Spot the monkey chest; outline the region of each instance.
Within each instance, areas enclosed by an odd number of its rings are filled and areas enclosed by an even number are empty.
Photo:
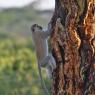
[[[36,47],[37,55],[38,59],[42,59],[44,57],[48,55],[48,47],[47,40],[40,40],[38,41],[36,46],[38,47]]]

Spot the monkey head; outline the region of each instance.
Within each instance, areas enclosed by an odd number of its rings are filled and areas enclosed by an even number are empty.
[[[33,33],[37,32],[41,32],[42,31],[42,27],[37,24],[35,24],[31,26],[31,30]]]

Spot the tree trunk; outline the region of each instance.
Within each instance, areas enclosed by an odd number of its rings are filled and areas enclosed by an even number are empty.
[[[54,71],[53,74],[52,93],[52,95],[95,95],[95,0],[55,0],[55,11],[50,23],[51,23],[52,27],[52,34],[50,42],[51,40],[52,53],[56,61],[57,67]]]

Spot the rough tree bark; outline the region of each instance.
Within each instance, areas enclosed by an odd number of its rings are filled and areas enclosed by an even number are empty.
[[[57,68],[54,70],[53,75],[52,91],[52,95],[95,95],[95,0],[55,0],[55,11],[50,23],[51,23],[53,31],[52,29],[52,33],[51,40],[52,53],[55,59],[57,64]]]

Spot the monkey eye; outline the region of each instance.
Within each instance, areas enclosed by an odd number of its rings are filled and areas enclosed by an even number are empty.
[[[42,28],[43,27],[39,26],[40,30],[42,30]]]

